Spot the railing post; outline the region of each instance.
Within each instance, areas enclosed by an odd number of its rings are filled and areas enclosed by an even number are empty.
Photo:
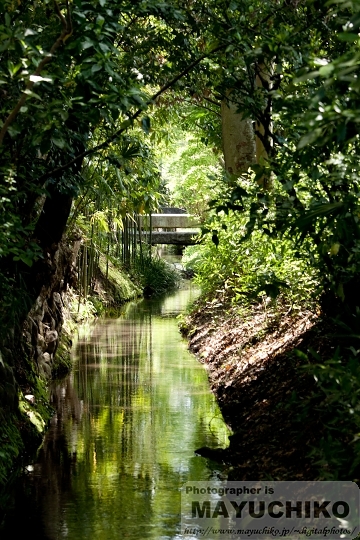
[[[149,217],[150,215],[149,224],[149,244],[150,248],[149,255],[151,260],[152,254],[152,214],[150,209],[150,212]]]

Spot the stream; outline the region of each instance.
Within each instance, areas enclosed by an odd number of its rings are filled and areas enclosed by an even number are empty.
[[[95,325],[81,326],[73,354],[74,368],[69,376],[51,387],[52,403],[56,411],[35,463],[27,467],[27,474],[21,479],[14,495],[13,508],[6,522],[2,538],[33,537],[39,540],[55,540],[65,538],[72,540],[169,539],[182,539],[180,528],[181,511],[180,502],[181,488],[186,481],[215,480],[224,475],[220,466],[193,453],[200,446],[227,447],[229,433],[209,387],[205,368],[187,351],[187,343],[180,335],[176,318],[198,294],[198,290],[187,283],[185,287],[162,299],[142,300],[127,304],[116,318],[98,320]]]

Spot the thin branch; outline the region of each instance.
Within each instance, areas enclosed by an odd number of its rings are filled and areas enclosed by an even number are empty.
[[[189,100],[185,100],[185,102],[190,103],[190,104],[195,106],[201,108],[205,109],[211,112],[215,115],[221,118],[221,114],[216,111],[215,111],[209,107],[205,106],[207,105],[200,104],[197,102],[195,102],[195,103]]]
[[[203,96],[202,97],[202,98],[218,107],[221,107],[221,103],[214,100],[210,98]]]
[[[130,22],[127,26],[123,28],[123,32],[122,34],[117,41],[118,42],[114,45],[118,47],[119,47],[122,42],[124,37],[128,32],[131,27],[139,18],[138,16],[131,18],[131,16],[129,16],[130,20]]]
[[[47,63],[48,64],[52,59],[55,52],[72,34],[73,30],[68,1],[67,2],[67,15],[66,19],[62,14],[56,0],[54,0],[55,10],[61,21],[63,30],[56,41],[52,46],[49,53],[45,56],[39,64],[32,77],[38,77]],[[24,91],[15,107],[6,119],[0,132],[0,146],[2,144],[9,127],[15,119],[21,108],[24,104],[27,98],[29,93],[36,82],[29,79],[26,85],[25,91]]]
[[[122,133],[126,131],[131,124],[140,116],[144,108],[140,108],[123,123],[123,127],[121,127],[104,142],[92,148],[85,151],[74,158],[67,163],[52,170],[42,175],[39,179],[40,183],[50,177],[60,173],[84,158],[110,146]],[[146,107],[147,107],[154,103],[158,97],[159,97],[186,75],[195,67],[211,54],[223,49],[227,47],[227,43],[217,47],[208,53],[203,55],[189,65],[179,74],[166,84],[146,102]]]

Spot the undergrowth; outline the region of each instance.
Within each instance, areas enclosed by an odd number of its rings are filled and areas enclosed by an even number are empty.
[[[245,240],[243,238],[244,234],[245,220],[237,215],[222,216],[222,229],[216,231],[216,243],[211,235],[205,235],[202,244],[186,247],[183,259],[185,268],[195,270],[195,282],[201,287],[203,296],[210,298],[217,296],[220,290],[236,304],[253,304],[266,298],[271,299],[281,298],[291,309],[304,308],[315,309],[320,290],[318,272],[310,265],[310,255],[307,255],[307,246],[301,248],[289,240],[271,239],[260,231],[254,232],[252,236]]]
[[[159,295],[167,291],[169,291],[178,287],[180,278],[178,271],[158,256],[152,256],[145,254],[137,256],[133,265],[133,270],[139,277],[143,290],[145,296]]]
[[[315,415],[321,423],[321,436],[309,454],[313,463],[318,470],[319,479],[330,480],[351,479],[360,482],[360,407],[359,403],[360,387],[360,367],[358,355],[360,351],[350,346],[347,351],[338,347],[330,358],[324,359],[311,348],[307,354],[297,350],[293,352],[307,363],[300,368],[314,377],[316,384],[315,390],[309,394],[307,398],[297,402],[297,419],[300,432],[310,417]]]
[[[105,289],[107,289],[108,295],[113,297],[113,303],[121,304],[138,296],[140,292],[138,288],[123,269],[111,262],[111,260],[107,260],[105,255],[101,255],[99,261],[99,268],[101,273],[100,277]],[[105,302],[107,299],[105,293]]]

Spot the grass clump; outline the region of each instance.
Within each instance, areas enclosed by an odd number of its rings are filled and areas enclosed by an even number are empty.
[[[147,255],[144,254],[142,257],[138,256],[135,260],[133,267],[134,272],[139,276],[140,281],[143,291],[145,297],[155,296],[176,288],[179,286],[180,276],[178,271],[168,263],[159,257]]]
[[[137,297],[139,292],[134,284],[126,273],[122,271],[109,261],[107,262],[106,258],[103,254],[101,257],[100,255],[99,266],[101,272],[106,278],[116,289],[117,294],[116,295],[121,304],[125,301],[133,299]]]

